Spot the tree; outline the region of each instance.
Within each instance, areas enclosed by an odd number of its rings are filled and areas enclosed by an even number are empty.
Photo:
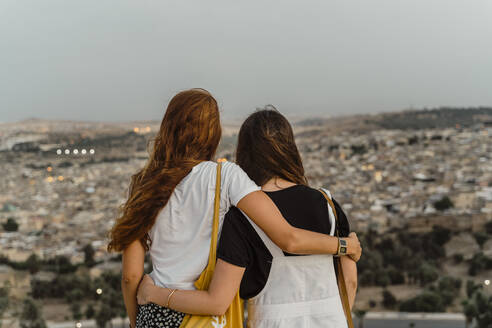
[[[0,328],[2,325],[2,321],[4,313],[5,313],[9,306],[9,295],[10,291],[9,286],[5,286],[4,284],[4,287],[0,288]]]
[[[73,265],[68,257],[63,255],[59,255],[52,258],[45,262],[48,270],[59,274],[63,274],[75,272],[77,268],[77,266]]]
[[[94,318],[95,314],[95,311],[92,303],[90,303],[87,307],[85,313],[85,317],[88,319],[90,319]]]
[[[477,310],[474,317],[476,321],[478,328],[488,328],[492,327],[492,296],[487,296],[480,291],[475,292],[474,302]]]
[[[107,304],[106,303],[102,303],[100,307],[95,316],[96,324],[98,328],[105,328],[108,322],[110,322],[112,318],[112,311],[111,307]]]
[[[450,198],[447,196],[445,196],[439,200],[434,202],[434,204],[433,204],[437,211],[444,211],[450,208],[454,207],[454,205]]]
[[[447,228],[438,226],[436,226],[436,225],[432,227],[432,230],[430,234],[430,238],[435,241],[435,242],[441,246],[442,246],[450,240],[451,236],[451,230]]]
[[[482,284],[475,284],[472,280],[468,280],[466,286],[466,292],[468,299],[471,299],[475,293],[477,291],[483,288]]]
[[[354,311],[355,316],[357,317],[359,322],[358,324],[358,328],[363,328],[364,326],[364,318],[367,312],[366,310],[359,309]]]
[[[425,286],[427,284],[436,281],[439,276],[437,269],[437,268],[430,264],[426,262],[424,262],[420,267],[418,273],[418,279],[419,281],[421,286]]]
[[[397,303],[396,297],[389,291],[386,289],[384,289],[382,293],[383,295],[383,306],[388,309],[391,309],[395,307]]]
[[[437,293],[430,291],[424,291],[423,293],[413,298],[407,300],[401,303],[399,307],[400,311],[405,312],[444,312],[445,308],[441,296]]]
[[[70,309],[72,313],[72,317],[74,320],[78,320],[82,319],[82,316],[81,301],[83,297],[83,292],[78,288],[74,288],[76,289],[71,290],[67,293],[65,295],[66,302],[70,304]]]
[[[94,258],[95,252],[91,244],[87,244],[83,249],[84,255],[84,262],[87,267],[91,267],[95,265],[95,261]]]
[[[82,314],[81,305],[80,301],[75,301],[70,304],[70,309],[72,313],[72,318],[77,321],[81,319],[82,319]]]
[[[486,223],[485,226],[485,230],[488,234],[492,234],[492,221],[490,221]]]
[[[475,239],[477,243],[480,247],[482,250],[484,243],[491,237],[486,233],[482,232],[478,232],[474,234]]]
[[[440,279],[437,287],[437,291],[440,295],[442,300],[445,307],[451,305],[458,294],[461,288],[462,283],[461,279],[446,276]]]
[[[387,271],[388,274],[392,285],[404,284],[405,283],[405,279],[404,275],[401,270],[398,270],[392,267],[390,267]]]
[[[25,262],[25,265],[27,269],[31,274],[35,274],[36,273],[40,270],[41,266],[41,262],[37,255],[35,254],[31,254]]]
[[[466,328],[469,328],[474,319],[477,315],[477,310],[475,305],[473,301],[468,300],[464,300],[462,303],[463,309],[463,314],[465,315],[466,321]]]
[[[2,224],[4,230],[8,232],[14,232],[18,231],[19,224],[18,226],[18,224],[14,218],[11,217],[7,219],[7,222]]]
[[[19,319],[19,323],[21,328],[46,328],[46,324],[42,316],[41,310],[39,306],[33,299],[28,297],[29,298],[24,299],[22,311]]]
[[[368,250],[364,257],[362,257],[358,263],[358,269],[361,275],[360,278],[360,284],[363,286],[372,285],[376,284],[377,275],[376,273],[380,272],[383,268],[383,258],[381,254],[376,251],[372,252]]]
[[[391,283],[391,280],[389,275],[387,271],[381,270],[381,271],[377,273],[375,278],[375,282],[377,286],[386,287]]]
[[[456,264],[458,264],[462,262],[463,262],[464,258],[464,255],[462,254],[458,254],[458,253],[453,255],[453,259]]]
[[[470,275],[474,276],[481,271],[489,269],[492,269],[492,258],[487,258],[489,257],[485,256],[483,252],[480,252],[475,254],[470,262],[470,265],[468,271]]]

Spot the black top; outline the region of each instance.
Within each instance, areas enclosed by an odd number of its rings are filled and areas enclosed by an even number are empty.
[[[226,214],[219,243],[217,257],[229,263],[246,268],[240,287],[240,298],[247,299],[256,296],[264,287],[267,281],[272,261],[272,256],[246,217],[237,209],[237,208],[233,207]],[[331,226],[328,215],[328,204],[321,191],[302,185],[296,185],[282,190],[266,193],[274,202],[288,222],[295,227],[322,233],[329,234]],[[337,214],[340,234],[341,238],[348,236],[350,230],[347,218],[337,201],[333,200]],[[297,256],[292,254],[283,252],[287,256]]]

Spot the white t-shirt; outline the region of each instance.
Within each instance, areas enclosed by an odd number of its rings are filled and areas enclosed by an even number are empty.
[[[196,165],[188,175],[177,185],[168,202],[158,215],[155,223],[149,233],[152,243],[149,251],[153,266],[153,270],[150,274],[157,286],[180,289],[195,289],[194,283],[207,265],[210,247],[213,219],[216,176],[216,162],[207,161]],[[219,231],[221,230],[224,217],[231,206],[235,206],[243,197],[252,192],[260,189],[239,166],[231,162],[224,162],[221,173],[221,190]]]

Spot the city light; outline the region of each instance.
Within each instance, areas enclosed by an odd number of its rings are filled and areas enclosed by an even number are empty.
[[[490,285],[490,280],[488,279],[487,278],[484,282],[485,285],[488,286]]]
[[[82,327],[82,323],[81,322],[77,322],[75,326],[77,327],[75,328],[81,328]]]
[[[148,125],[145,130],[146,132],[150,132],[151,130],[151,129]]]
[[[95,154],[95,149],[89,149],[91,150],[83,149],[80,150],[78,149],[69,150],[71,149],[66,149],[63,151],[60,149],[59,149],[55,152],[59,155],[63,155],[62,154],[68,155],[71,153],[74,155],[83,154],[81,155],[86,155],[87,153],[94,154]]]
[[[50,183],[54,181],[53,177],[50,176],[46,178],[46,181]]]
[[[52,171],[52,167],[50,166],[48,166],[46,170],[48,171],[46,172],[51,172]]]
[[[64,177],[62,176],[58,176],[58,180],[61,181],[65,180],[64,179]]]
[[[100,288],[99,287],[96,291],[97,294],[100,295],[102,294],[102,289]]]
[[[139,128],[137,127],[136,127],[132,130],[136,133],[140,132],[139,131]]]

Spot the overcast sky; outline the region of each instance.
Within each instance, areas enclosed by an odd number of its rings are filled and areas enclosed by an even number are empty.
[[[287,114],[321,114],[326,115],[390,111],[413,107],[492,105],[492,0],[279,0],[275,1],[261,0],[236,1],[226,0],[154,0],[0,0],[0,121],[14,121],[32,117],[52,119],[100,120],[109,121],[161,119],[168,101],[179,90],[200,86],[211,91],[219,101],[225,118],[241,118],[256,107],[271,103]]]

